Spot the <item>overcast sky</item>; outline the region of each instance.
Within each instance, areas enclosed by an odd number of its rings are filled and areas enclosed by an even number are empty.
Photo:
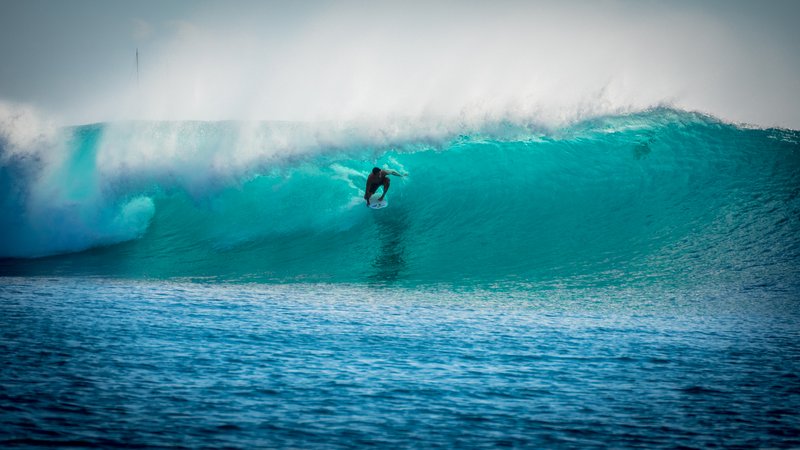
[[[525,118],[556,121],[665,104],[711,113],[727,120],[766,126],[800,127],[800,2],[796,1],[480,1],[378,2],[296,1],[292,2],[230,1],[0,0],[0,101],[30,105],[66,123],[129,119],[214,120],[237,119],[296,120],[360,119],[367,117],[449,116]],[[138,82],[135,56],[137,47],[140,54]]]

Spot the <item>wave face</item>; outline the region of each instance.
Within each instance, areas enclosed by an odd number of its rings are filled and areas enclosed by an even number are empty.
[[[205,278],[233,281],[278,281],[454,283],[560,283],[595,284],[627,282],[692,283],[720,282],[780,289],[798,289],[800,218],[800,132],[737,127],[703,115],[663,108],[635,114],[597,118],[546,132],[530,124],[496,123],[474,127],[444,127],[431,123],[378,128],[288,123],[184,122],[98,124],[71,128],[21,143],[6,132],[2,141],[0,248],[4,275],[65,274],[157,278]],[[393,178],[386,210],[368,210],[362,198],[366,175],[374,164],[410,173],[406,178]]]

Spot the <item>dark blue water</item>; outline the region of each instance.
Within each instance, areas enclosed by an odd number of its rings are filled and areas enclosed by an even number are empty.
[[[646,289],[565,289],[552,286],[514,290],[462,290],[437,287],[399,289],[362,285],[231,285],[68,278],[4,278],[0,286],[0,440],[2,446],[311,448],[380,447],[573,447],[800,447],[800,308],[793,296],[778,292]]]

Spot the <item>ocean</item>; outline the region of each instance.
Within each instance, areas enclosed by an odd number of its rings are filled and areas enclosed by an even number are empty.
[[[393,124],[261,122],[118,122],[21,132],[6,128],[0,137],[0,446],[9,447],[349,448],[365,446],[399,448],[799,447],[800,435],[800,131],[735,125],[701,113],[659,108],[640,112],[590,118],[557,127],[509,120],[457,124],[400,120]],[[392,178],[387,209],[366,209],[363,198],[366,176],[374,165],[409,174]]]

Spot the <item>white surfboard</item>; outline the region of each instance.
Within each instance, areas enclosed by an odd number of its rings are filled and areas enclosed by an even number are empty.
[[[388,206],[388,202],[386,198],[380,201],[377,200],[381,197],[380,196],[376,194],[371,197],[370,198],[370,203],[369,207],[373,209],[380,209],[384,208]]]

